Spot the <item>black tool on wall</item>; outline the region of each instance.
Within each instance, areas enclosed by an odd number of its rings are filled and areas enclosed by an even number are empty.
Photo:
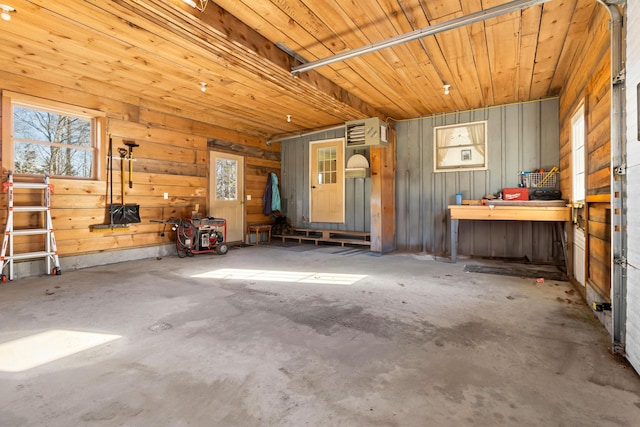
[[[113,197],[113,143],[111,135],[109,135],[109,140],[108,155],[107,162],[108,160],[107,170],[109,174],[109,188],[110,198],[109,213],[110,225],[109,229],[113,229],[117,225],[128,225],[130,221],[126,221],[124,217],[124,198],[121,204],[114,204]],[[121,165],[123,161],[121,158]],[[126,150],[120,149],[125,151],[126,156]]]
[[[109,224],[97,224],[90,227],[91,231],[108,231],[123,230],[128,229],[131,223],[140,223],[139,205],[125,204],[124,173],[124,162],[127,158],[127,149],[123,148],[118,149],[120,157],[121,169],[121,204],[114,204],[113,197],[113,143],[111,134],[109,134],[107,163],[106,167],[107,171],[109,206],[108,212],[109,216]]]
[[[121,172],[121,204],[113,204],[113,188],[111,182],[111,201],[110,210],[111,224],[121,224],[140,223],[141,221],[139,211],[139,205],[135,204],[126,204],[125,201],[125,161],[128,157],[127,149],[123,148],[118,148],[120,158]],[[111,172],[111,177],[113,176],[113,172]]]

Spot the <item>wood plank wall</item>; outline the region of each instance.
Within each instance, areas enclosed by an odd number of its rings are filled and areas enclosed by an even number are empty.
[[[590,26],[591,30],[581,46],[575,48],[576,53],[570,67],[574,71],[565,83],[560,96],[560,150],[561,154],[560,165],[561,169],[569,172],[562,175],[561,186],[564,195],[572,195],[571,166],[572,162],[571,143],[571,117],[583,102],[586,118],[586,140],[587,205],[578,213],[580,225],[585,227],[588,237],[586,241],[587,263],[587,282],[594,286],[604,299],[610,297],[610,204],[608,200],[610,196],[610,124],[611,92],[609,15],[604,7],[598,6],[591,17]]]
[[[261,213],[262,197],[268,173],[280,171],[280,147],[278,143],[266,146],[263,139],[243,134],[218,126],[141,108],[135,105],[114,101],[102,96],[85,93],[0,71],[0,89],[54,100],[105,112],[107,116],[107,132],[113,135],[114,155],[124,139],[136,141],[140,146],[134,149],[134,182],[133,189],[125,188],[125,202],[140,204],[141,224],[132,224],[128,230],[103,232],[90,232],[90,225],[109,223],[107,208],[109,202],[106,169],[107,140],[102,141],[100,157],[100,178],[96,180],[52,179],[56,191],[51,200],[53,222],[60,256],[64,256],[127,249],[171,243],[171,233],[160,236],[162,225],[150,222],[175,217],[188,217],[197,204],[202,215],[207,215],[209,149],[236,153],[245,157],[245,171],[246,193],[255,195],[246,206],[246,223],[268,221]],[[38,236],[17,240],[16,253],[41,249]],[[120,165],[117,159],[114,163],[114,203],[120,203]],[[6,217],[6,192],[0,195],[0,222],[4,228]],[[35,225],[38,218],[32,215],[18,220],[17,226]],[[26,202],[31,196],[26,194],[17,202]],[[13,166],[2,163],[3,170]],[[170,195],[166,201],[163,196],[165,192]]]
[[[486,195],[500,192],[502,188],[518,186],[520,171],[529,171],[542,167],[548,170],[559,162],[558,98],[434,116],[394,123],[397,133],[396,215],[396,236],[398,249],[409,251],[421,251],[448,256],[450,246],[448,205],[455,203],[455,194],[460,191],[465,199],[479,199]],[[510,221],[460,221],[459,253],[465,255],[495,257],[526,257],[531,260],[547,262],[552,261],[554,248],[550,223],[521,223]],[[480,171],[434,173],[433,127],[483,120],[488,121],[488,169]]]
[[[247,225],[258,224],[268,224],[274,222],[274,217],[263,215],[263,198],[269,173],[275,173],[280,181],[280,152],[273,149],[266,149],[259,146],[255,146],[212,138],[209,138],[207,142],[209,148],[216,151],[232,153],[238,155],[243,155],[245,158],[245,195],[251,195],[251,200],[245,200],[245,222]]]
[[[345,224],[313,223],[309,222],[309,190],[310,186],[309,167],[309,150],[310,142],[344,137],[344,126],[339,128],[302,136],[298,138],[290,139],[282,142],[282,177],[281,182],[283,211],[292,225],[298,227],[304,227],[354,231],[370,231],[371,223],[371,178],[345,178]],[[369,150],[363,150],[345,149],[345,162],[354,154],[362,154],[370,161]]]

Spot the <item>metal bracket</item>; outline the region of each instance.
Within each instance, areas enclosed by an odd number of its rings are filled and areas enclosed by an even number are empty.
[[[613,262],[618,265],[625,267],[626,267],[627,263],[627,261],[626,257],[620,257],[618,258],[614,258]]]
[[[622,343],[616,342],[612,344],[612,349],[611,349],[614,354],[619,354],[623,355],[626,353],[624,344]]]
[[[626,164],[623,164],[614,168],[614,174],[620,176],[626,175]]]
[[[626,69],[622,69],[617,75],[612,78],[612,84],[615,85],[621,84],[625,83],[626,79]]]

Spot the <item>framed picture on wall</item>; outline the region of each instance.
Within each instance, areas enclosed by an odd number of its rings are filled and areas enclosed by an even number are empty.
[[[464,171],[471,170],[483,170],[487,168],[487,121],[474,122],[435,127],[434,132],[434,172]]]

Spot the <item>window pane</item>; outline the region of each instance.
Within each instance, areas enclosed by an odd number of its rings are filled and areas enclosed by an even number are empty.
[[[486,122],[476,122],[456,125],[441,126],[434,128],[434,136],[435,172],[439,171],[473,169],[483,169],[487,166],[486,143]]]
[[[237,184],[238,162],[230,159],[216,159],[216,200],[237,200],[238,191]]]
[[[94,154],[92,140],[92,121],[88,119],[58,114],[45,111],[36,110],[14,105],[13,112],[14,167],[16,173],[41,174],[47,173],[53,176],[68,176],[88,178],[93,177]]]
[[[571,140],[572,144],[572,173],[573,177],[572,194],[573,201],[584,201],[586,192],[585,175],[585,126],[584,109],[582,106],[572,118]]]
[[[14,138],[35,141],[54,143],[66,144],[74,146],[91,147],[91,124],[89,120],[75,117],[61,115],[44,111],[38,111],[18,106],[14,106]]]
[[[16,141],[14,146],[15,154],[15,159],[14,163],[15,173],[34,174],[49,174],[53,176],[70,176],[88,178],[93,177],[93,155],[91,151],[74,149],[69,147],[64,147],[32,143],[24,143]]]
[[[317,153],[318,155],[318,167],[319,175],[318,184],[332,184],[337,182],[336,170],[337,164],[337,152],[335,147],[329,147],[325,148],[319,148]]]

